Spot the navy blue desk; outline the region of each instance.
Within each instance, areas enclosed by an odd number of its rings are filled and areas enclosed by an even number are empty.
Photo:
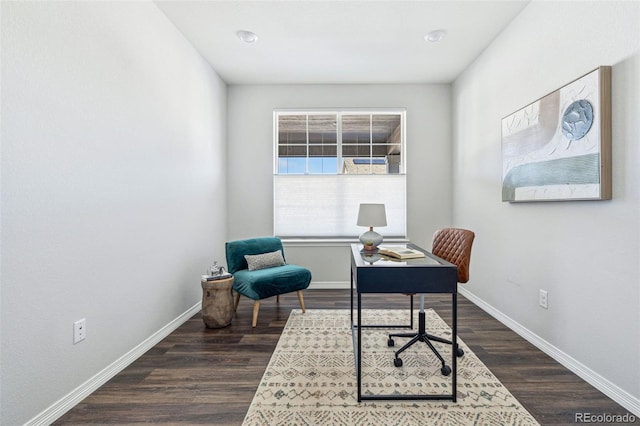
[[[357,386],[357,402],[364,400],[431,400],[435,399],[456,401],[457,377],[457,362],[454,349],[452,352],[452,393],[448,395],[361,395],[361,381],[362,365],[361,361],[362,345],[362,329],[370,327],[385,327],[385,325],[368,325],[362,324],[362,293],[396,293],[403,294],[426,293],[447,293],[452,295],[452,334],[453,348],[457,348],[457,266],[446,261],[413,244],[409,244],[405,246],[424,252],[426,256],[422,258],[399,261],[393,261],[375,254],[362,253],[362,244],[351,244],[351,316],[352,334],[354,338],[354,351],[356,362]],[[357,295],[357,303],[355,307],[357,314],[357,318],[354,322],[354,291]],[[397,327],[394,325],[386,325],[386,327]],[[394,362],[391,356],[389,362]]]

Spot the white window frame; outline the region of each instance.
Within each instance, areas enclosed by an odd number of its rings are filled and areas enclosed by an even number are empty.
[[[313,109],[276,109],[273,113],[273,144],[274,206],[274,234],[284,239],[343,239],[352,240],[367,229],[355,226],[359,203],[382,203],[386,204],[388,227],[377,229],[387,239],[406,240],[406,151],[406,108],[361,108],[355,109],[335,108],[327,109],[315,108]],[[342,115],[370,115],[370,122],[376,114],[399,114],[401,118],[401,132],[400,165],[399,173],[373,174],[344,174],[342,162]],[[336,115],[337,121],[337,173],[317,174],[309,173],[309,136],[307,119],[307,150],[304,174],[278,174],[278,116],[283,115]],[[373,150],[369,149],[369,159],[374,159]],[[327,193],[321,194],[324,187],[331,189]],[[374,145],[370,134],[369,147]],[[325,207],[329,208],[328,212],[320,211]],[[341,197],[336,197],[335,193],[341,193]]]
[[[341,170],[342,160],[342,117],[345,115],[370,115],[370,139],[369,146],[373,146],[372,137],[373,128],[372,123],[373,115],[391,115],[398,114],[401,118],[401,141],[400,164],[400,170],[398,174],[406,174],[406,108],[360,108],[356,109],[352,108],[313,108],[311,109],[276,109],[273,113],[273,139],[274,143],[273,160],[273,171],[274,175],[278,175],[278,119],[279,115],[325,115],[336,114],[337,122],[336,126],[337,152],[336,156],[338,167],[337,174],[343,174]],[[309,174],[309,157],[308,153],[309,141],[309,122],[307,118],[307,138],[306,142],[307,152],[305,174]],[[378,157],[373,157],[373,151],[371,148],[369,158],[370,160]]]

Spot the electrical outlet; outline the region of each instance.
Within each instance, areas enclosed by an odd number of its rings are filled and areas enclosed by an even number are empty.
[[[74,344],[76,344],[86,339],[86,319],[84,318],[74,322]]]
[[[539,305],[543,308],[547,309],[548,307],[548,292],[545,290],[540,289],[539,292]]]

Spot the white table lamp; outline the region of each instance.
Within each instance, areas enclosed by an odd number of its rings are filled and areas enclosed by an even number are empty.
[[[371,243],[376,247],[382,242],[383,238],[380,234],[374,231],[373,227],[387,226],[385,207],[385,204],[360,204],[357,222],[357,226],[364,226],[369,227],[369,230],[360,235],[359,240],[365,246]]]

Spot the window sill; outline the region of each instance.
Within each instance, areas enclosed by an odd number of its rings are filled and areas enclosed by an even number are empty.
[[[305,238],[285,237],[281,237],[283,245],[291,247],[340,247],[349,246],[350,244],[359,243],[358,238]],[[403,244],[411,242],[405,237],[389,237],[384,239],[383,243]]]

